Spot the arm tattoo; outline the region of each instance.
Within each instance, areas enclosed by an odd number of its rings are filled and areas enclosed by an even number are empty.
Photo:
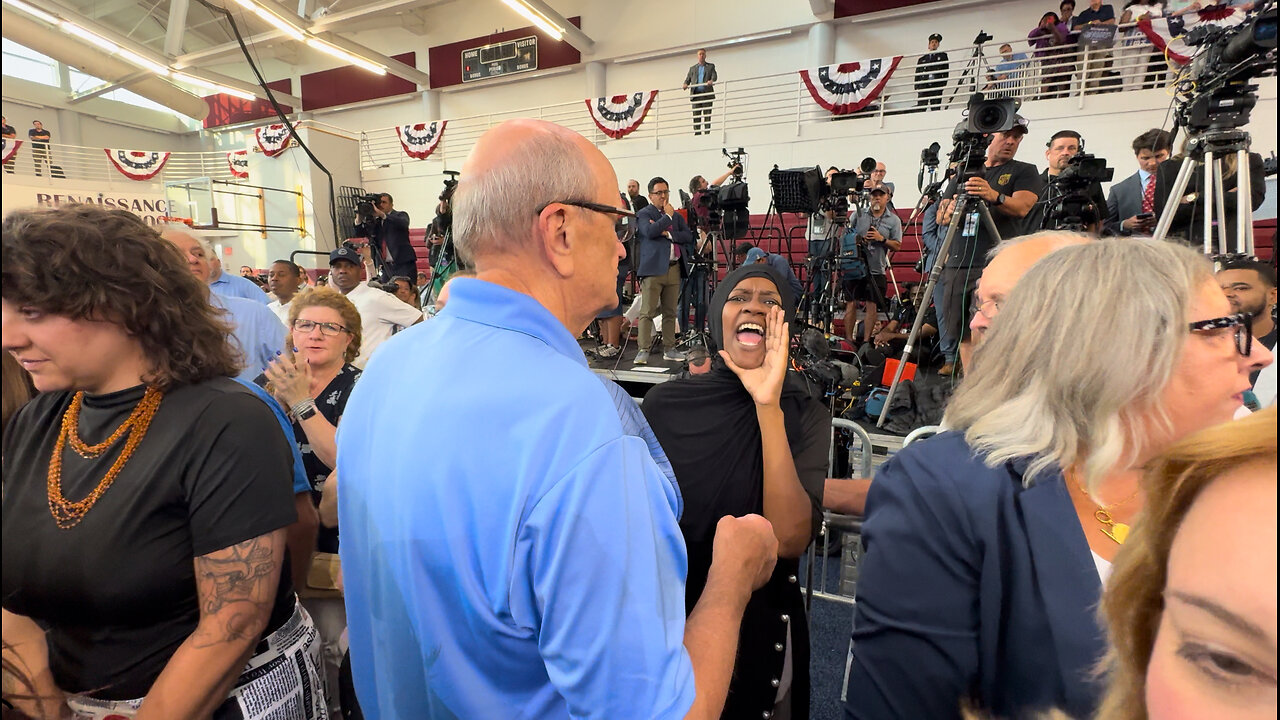
[[[276,555],[284,546],[278,532],[251,539],[212,553],[195,558],[195,569],[202,624],[208,623],[208,629],[198,629],[193,637],[199,646],[242,640],[256,640],[271,611],[278,585],[279,562]]]

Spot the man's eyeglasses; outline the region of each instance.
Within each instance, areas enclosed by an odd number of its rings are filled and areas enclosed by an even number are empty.
[[[989,300],[983,301],[976,292],[972,296],[970,306],[989,320],[993,320],[1000,310],[1001,301],[993,300]]]
[[[562,201],[553,201],[545,204],[538,208],[535,214],[540,214],[547,207],[553,204],[567,205],[582,208],[596,212],[615,215],[623,217],[636,217],[635,213],[629,210],[608,205],[583,201],[566,200]]]
[[[1194,333],[1205,333],[1227,328],[1234,328],[1234,339],[1237,352],[1243,357],[1248,357],[1251,351],[1252,337],[1251,329],[1252,321],[1252,315],[1248,313],[1236,313],[1231,315],[1189,323],[1189,330]]]
[[[309,320],[298,319],[294,321],[293,326],[294,330],[306,333],[310,332],[317,327],[319,327],[322,335],[333,337],[348,331],[344,326],[334,323],[319,323]]]

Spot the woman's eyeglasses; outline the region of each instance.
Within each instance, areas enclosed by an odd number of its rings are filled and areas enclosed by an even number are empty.
[[[1236,313],[1231,315],[1189,323],[1189,330],[1194,333],[1205,333],[1227,328],[1234,328],[1234,339],[1237,352],[1243,357],[1248,357],[1251,351],[1252,337],[1251,329],[1252,321],[1252,315],[1248,313]]]
[[[322,335],[332,337],[348,331],[344,326],[334,323],[318,323],[313,321],[300,319],[294,321],[293,326],[294,330],[306,333],[310,332],[317,327],[319,327]]]

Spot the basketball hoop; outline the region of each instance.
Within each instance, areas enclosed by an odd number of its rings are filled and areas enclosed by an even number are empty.
[[[191,218],[165,216],[161,216],[157,218],[160,223],[178,223],[183,224],[189,227],[194,227],[195,221]]]

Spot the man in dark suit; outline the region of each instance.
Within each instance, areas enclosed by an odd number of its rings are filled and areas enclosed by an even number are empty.
[[[711,132],[711,110],[714,97],[714,83],[718,80],[715,65],[706,61],[706,49],[699,49],[697,53],[698,62],[690,67],[683,84],[683,89],[690,90],[693,109],[693,122],[695,135]]]
[[[374,208],[375,217],[371,223],[366,223],[357,227],[357,237],[368,237],[373,244],[382,246],[384,256],[379,278],[388,282],[393,276],[414,277],[416,272],[417,256],[409,240],[409,227],[410,219],[408,213],[394,210],[392,196],[383,192]]]
[[[637,213],[649,204],[648,200],[640,192],[640,185],[638,181],[634,179],[630,179],[627,184],[626,195],[625,200],[629,209]]]
[[[1107,201],[1108,215],[1104,228],[1105,234],[1127,236],[1135,233],[1142,234],[1150,233],[1158,222],[1154,214],[1155,204],[1156,170],[1161,163],[1169,158],[1171,147],[1171,137],[1169,132],[1154,128],[1141,134],[1133,141],[1132,145],[1139,168],[1134,174],[1112,185]]]
[[[917,106],[923,109],[939,109],[942,105],[942,98],[949,74],[947,53],[938,50],[942,39],[941,34],[933,33],[928,37],[928,48],[930,52],[921,56],[917,61],[915,75],[915,86],[918,97]]]
[[[686,359],[685,355],[675,349],[677,333],[677,305],[682,279],[687,273],[683,262],[693,251],[693,236],[684,218],[676,212],[669,200],[669,185],[663,178],[655,177],[648,184],[650,205],[639,211],[637,217],[635,269],[641,283],[642,300],[639,321],[639,350],[634,362],[639,365],[648,363],[653,331],[653,318],[661,313],[664,354],[662,359],[681,362]]]

